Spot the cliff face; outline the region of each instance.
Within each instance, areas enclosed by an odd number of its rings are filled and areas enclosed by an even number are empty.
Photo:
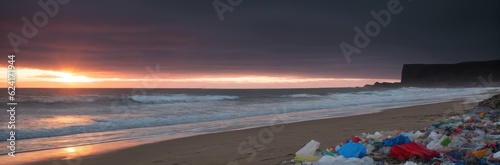
[[[401,84],[405,86],[441,86],[445,87],[452,86],[477,86],[481,84],[481,80],[477,77],[482,76],[487,81],[491,83],[489,80],[489,75],[492,74],[492,82],[495,82],[494,86],[500,85],[500,60],[495,60],[493,61],[488,61],[466,62],[454,64],[405,64],[403,67],[401,79]]]

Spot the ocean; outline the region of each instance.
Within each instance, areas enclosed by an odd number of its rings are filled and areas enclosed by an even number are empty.
[[[16,94],[18,104],[16,118],[16,152],[24,152],[132,139],[164,138],[166,139],[270,125],[326,118],[339,117],[361,114],[374,113],[384,109],[464,99],[468,102],[476,102],[500,92],[500,88],[407,88],[377,90],[362,88],[300,89],[142,89],[18,89]],[[3,125],[0,129],[0,140],[9,138],[7,124],[9,117],[7,111],[0,114],[0,121]],[[0,146],[8,146],[7,140],[1,140]],[[1,147],[0,154],[7,153],[7,147]],[[7,97],[0,97],[2,104],[6,104]]]

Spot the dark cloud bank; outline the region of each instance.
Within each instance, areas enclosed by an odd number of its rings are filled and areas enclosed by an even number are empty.
[[[231,11],[225,12],[223,22],[219,18],[211,0],[158,1],[78,1],[74,0],[60,6],[60,10],[28,43],[19,45],[19,65],[26,67],[46,69],[75,68],[86,71],[140,74],[145,66],[159,64],[164,72],[176,74],[206,75],[229,74],[288,75],[311,77],[399,78],[403,63],[452,63],[464,61],[490,60],[500,58],[500,1],[486,0],[407,1],[401,0],[402,12],[396,15],[392,15],[391,20],[361,53],[352,55],[352,62],[348,64],[339,47],[340,42],[352,43],[356,32],[352,29],[357,26],[363,29],[366,23],[374,20],[369,11],[387,9],[387,1],[338,1],[320,0],[316,1],[282,0],[275,1],[255,0],[244,0]],[[37,1],[2,1],[0,17],[2,21],[0,31],[2,35],[0,51],[3,55],[14,51],[7,36],[11,32],[21,35],[22,17],[32,20],[32,16],[38,11],[42,10]],[[230,4],[224,0],[219,0],[225,4]]]

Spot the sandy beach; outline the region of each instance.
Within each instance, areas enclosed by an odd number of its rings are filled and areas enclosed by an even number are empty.
[[[125,142],[109,143],[76,147],[72,149],[59,149],[22,153],[18,154],[16,158],[7,158],[1,163],[16,164],[51,164],[55,162],[62,164],[83,165],[110,164],[151,165],[160,165],[225,164],[279,164],[283,161],[293,159],[295,152],[303,145],[312,139],[321,142],[321,148],[335,146],[350,137],[364,132],[371,133],[380,130],[392,130],[396,129],[413,130],[418,130],[451,114],[452,105],[461,102],[446,102],[433,104],[413,106],[409,107],[390,109],[377,113],[338,118],[326,119],[263,127],[202,135],[139,145],[135,145]],[[462,110],[453,110],[454,114]],[[30,160],[36,162],[26,162]]]

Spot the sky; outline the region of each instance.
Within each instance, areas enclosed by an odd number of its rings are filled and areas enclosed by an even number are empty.
[[[299,88],[322,87],[348,87],[361,86],[379,81],[394,82],[399,81],[403,64],[412,63],[451,63],[500,59],[500,0],[447,0],[439,1],[383,0],[379,1],[359,0],[277,0],[273,1],[259,0],[146,0],[142,1],[118,0],[103,1],[93,0],[34,0],[30,1],[3,1],[0,10],[1,28],[0,53],[6,56],[10,53],[16,53],[17,85],[21,87],[158,88]],[[362,47],[355,46],[356,26],[366,34],[365,26],[375,21],[379,26],[378,34],[369,37],[370,42]],[[399,12],[390,13],[391,19],[383,27],[370,12],[381,13],[390,9],[395,3]],[[356,47],[360,52],[350,54],[348,61],[340,46],[343,42]],[[44,2],[57,5],[57,12],[52,12],[56,7],[50,6],[45,12]],[[0,70],[6,70],[6,61]],[[36,33],[28,27],[35,27]]]

